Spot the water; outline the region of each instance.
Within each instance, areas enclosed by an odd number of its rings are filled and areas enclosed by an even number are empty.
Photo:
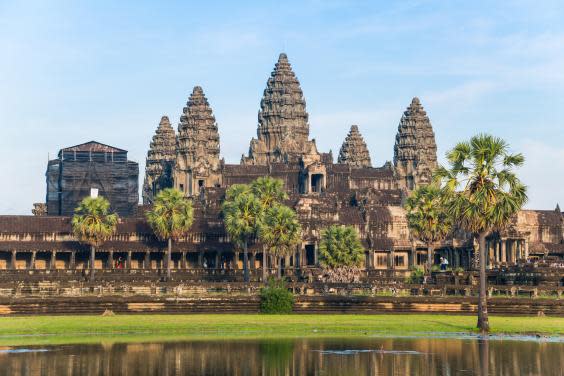
[[[121,375],[125,376],[164,375],[329,375],[541,375],[564,375],[564,341],[537,340],[531,338],[523,340],[459,338],[362,338],[334,339],[240,340],[192,340],[173,342],[124,343],[108,342],[92,345],[68,345],[29,347],[0,347],[0,375],[41,375],[45,376],[84,375]]]

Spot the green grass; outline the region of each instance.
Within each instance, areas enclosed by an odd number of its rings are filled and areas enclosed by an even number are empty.
[[[98,316],[44,316],[4,317],[0,318],[0,346],[19,345],[104,342],[102,341],[123,342],[157,340],[176,340],[200,338],[231,338],[332,337],[378,335],[427,335],[431,333],[475,333],[476,318],[472,316],[434,315],[260,315],[225,314],[216,315],[119,315],[106,317]],[[564,318],[548,317],[507,317],[491,316],[490,321],[493,333],[514,334],[527,334],[564,335]]]

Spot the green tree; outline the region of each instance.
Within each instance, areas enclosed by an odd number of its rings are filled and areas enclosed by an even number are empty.
[[[248,243],[257,233],[262,214],[262,209],[260,201],[252,192],[248,185],[235,184],[228,189],[226,193],[226,198],[222,205],[222,209],[225,228],[231,239],[237,247],[242,247],[244,252],[243,268],[244,272],[244,281],[249,283],[248,258]]]
[[[443,240],[450,233],[452,228],[451,224],[452,222],[447,210],[446,201],[446,196],[438,185],[430,184],[432,185],[423,186],[413,191],[408,198],[405,205],[407,216],[408,225],[412,235],[427,245],[427,265],[426,269],[428,273],[432,270],[434,247],[436,243]]]
[[[478,236],[479,249],[480,285],[477,327],[484,332],[489,331],[489,323],[487,311],[486,281],[486,237],[493,231],[502,229],[527,201],[526,188],[515,174],[514,169],[524,164],[524,156],[520,154],[510,154],[508,144],[502,139],[487,134],[479,134],[468,141],[459,143],[452,150],[447,153],[448,167],[440,167],[436,172],[436,176],[449,195],[448,211],[457,224],[464,229]]]
[[[270,254],[274,254],[278,259],[278,278],[281,278],[282,262],[282,258],[287,255],[292,254],[296,246],[301,242],[301,227],[299,223],[295,212],[290,208],[284,205],[277,205],[268,209],[265,213],[259,227],[259,237],[265,246],[265,250]]]
[[[288,196],[284,190],[284,184],[282,180],[273,178],[268,176],[258,178],[251,183],[251,189],[253,193],[259,200],[264,209],[266,210],[280,203],[284,200],[288,198]]]
[[[284,189],[284,184],[281,179],[277,179],[267,176],[263,177],[260,177],[252,182],[250,188],[253,193],[259,200],[261,204],[261,218],[264,219],[264,217],[270,209],[279,204],[288,197]],[[267,278],[267,270],[269,253],[269,248],[264,239],[265,232],[263,228],[262,232],[259,231],[259,237],[263,245],[263,253],[262,268],[263,280],[266,284]]]
[[[193,222],[193,210],[192,203],[179,190],[172,188],[167,188],[158,193],[154,200],[153,206],[146,214],[147,220],[153,231],[158,238],[168,242],[167,260],[166,264],[167,270],[167,278],[171,278],[172,248],[172,242],[186,235],[189,231]]]
[[[348,268],[353,267],[359,267],[362,263],[365,257],[365,251],[359,238],[357,231],[351,226],[345,226],[333,225],[321,232],[321,238],[319,248],[320,263],[323,267],[331,269],[339,278],[343,278]]]
[[[94,281],[95,270],[94,266],[95,254],[95,248],[100,246],[113,235],[117,232],[118,215],[110,212],[110,204],[108,200],[100,196],[96,198],[88,197],[84,198],[76,209],[72,221],[72,229],[75,236],[82,243],[89,244],[91,249],[90,258],[90,279]]]

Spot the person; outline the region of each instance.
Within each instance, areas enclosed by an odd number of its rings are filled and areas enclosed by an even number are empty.
[[[441,261],[440,266],[441,271],[446,271],[449,263],[446,257],[441,257]]]

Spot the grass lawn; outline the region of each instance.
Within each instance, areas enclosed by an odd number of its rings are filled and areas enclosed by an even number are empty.
[[[399,335],[424,335],[432,333],[475,333],[476,318],[472,316],[434,315],[275,315],[224,314],[215,315],[120,315],[104,317],[100,316],[44,316],[4,317],[0,318],[0,345],[23,345],[100,342],[111,337],[115,341],[176,340],[191,338],[261,338],[334,336]],[[489,316],[493,333],[516,334],[525,334],[564,335],[564,318],[548,317],[509,317]]]

